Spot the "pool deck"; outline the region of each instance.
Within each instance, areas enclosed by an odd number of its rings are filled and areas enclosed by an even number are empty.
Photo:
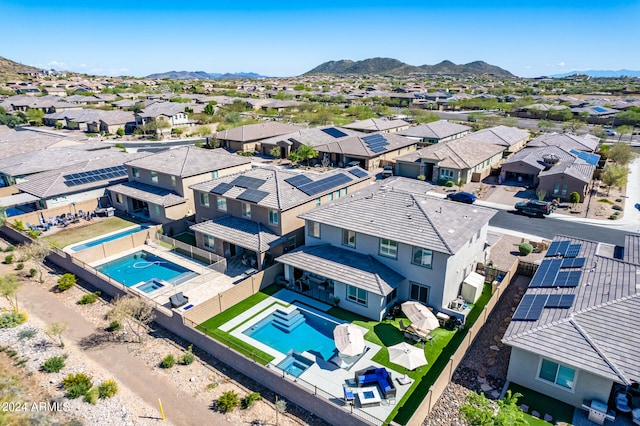
[[[221,326],[220,330],[228,332],[235,337],[275,357],[267,368],[279,370],[284,377],[294,381],[312,391],[318,390],[318,394],[325,397],[329,394],[329,399],[341,404],[343,397],[343,385],[352,388],[356,395],[355,375],[356,371],[371,367],[388,369],[393,378],[393,382],[397,390],[396,401],[400,401],[414,382],[402,385],[395,379],[403,376],[402,372],[395,371],[370,360],[382,348],[378,345],[365,340],[365,345],[369,348],[359,360],[352,365],[347,370],[325,360],[315,354],[307,352],[302,353],[305,357],[316,361],[297,378],[280,370],[277,366],[287,356],[257,341],[242,332],[270,314],[275,308],[268,308],[277,303],[279,308],[286,311],[295,309],[297,305],[291,305],[287,308],[281,308],[296,301],[302,302],[302,308],[326,313],[332,306],[288,290],[281,290]],[[396,406],[382,398],[381,404],[376,406],[361,407],[357,401],[355,406],[382,420],[386,419]],[[344,321],[328,316],[340,323]],[[313,305],[313,309],[308,308]]]

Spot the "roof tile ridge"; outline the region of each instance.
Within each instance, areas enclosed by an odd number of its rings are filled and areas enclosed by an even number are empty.
[[[180,173],[180,177],[184,175],[184,171],[187,163],[188,158],[191,152],[191,147],[189,146],[187,146],[187,151],[184,157],[183,163],[181,167]]]
[[[631,381],[623,374],[609,358],[599,346],[594,342],[586,331],[578,324],[574,321],[571,314],[569,321],[578,332],[600,357],[609,367],[626,385],[630,385]]]
[[[510,337],[503,338],[504,342],[512,341],[541,331],[567,323],[570,321],[570,317],[566,317],[561,319],[539,325],[535,327],[509,336]]]
[[[380,294],[384,294],[384,292],[383,288],[379,274],[378,268],[375,260],[371,255],[367,255],[369,261],[373,271],[374,271],[374,275],[376,280],[376,283],[380,292]]]
[[[274,170],[269,170],[272,172],[275,184],[275,188],[276,202],[278,209],[282,211],[283,209],[282,203],[282,199],[280,196],[280,187],[278,179],[278,173]]]
[[[261,250],[262,240],[262,233],[263,229],[262,228],[262,224],[259,222],[253,222],[257,224],[257,232],[258,246],[258,250],[262,251]]]
[[[451,255],[453,254],[453,250],[437,228],[425,210],[421,206],[419,201],[416,197],[416,194],[410,194],[411,198],[418,208],[423,214],[425,218],[429,223],[437,236],[447,249]]]

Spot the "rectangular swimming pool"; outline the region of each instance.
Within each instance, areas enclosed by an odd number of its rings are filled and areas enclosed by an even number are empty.
[[[145,251],[142,250],[95,267],[97,270],[128,287],[153,280],[153,279],[165,281],[174,284],[178,284],[198,274],[188,269]]]
[[[139,226],[122,231],[93,240],[80,244],[74,245],[68,249],[73,252],[77,252],[108,242],[124,237],[148,228],[148,226],[139,225]]]
[[[299,352],[309,351],[320,355],[323,359],[328,360],[337,352],[333,338],[333,330],[338,323],[329,319],[325,318],[305,309],[299,308],[291,312],[287,313],[277,309],[272,313],[243,332],[246,335],[286,355],[292,349]]]

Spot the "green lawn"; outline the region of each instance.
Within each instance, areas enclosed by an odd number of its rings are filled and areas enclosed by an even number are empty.
[[[172,237],[177,240],[193,246],[196,246],[195,234],[191,232],[184,232]]]
[[[131,218],[112,217],[101,221],[92,223],[88,222],[86,226],[72,228],[63,230],[49,236],[41,237],[56,247],[61,248],[89,239],[132,226],[141,223]]]
[[[264,365],[266,365],[274,359],[272,356],[238,339],[226,332],[220,330],[219,327],[275,293],[282,288],[277,285],[271,285],[221,313],[200,324],[196,328],[211,337],[231,347],[251,359]]]
[[[524,395],[518,399],[518,405],[524,404],[529,407],[529,413],[536,411],[542,416],[549,413],[553,418],[554,422],[565,422],[571,424],[573,417],[574,407],[552,398],[527,388],[521,386],[514,383],[510,383],[509,388],[513,394],[517,392]],[[543,421],[529,416],[528,420],[530,425],[548,425],[549,423]]]

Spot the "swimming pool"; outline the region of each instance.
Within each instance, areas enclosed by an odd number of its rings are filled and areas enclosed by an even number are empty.
[[[69,250],[73,252],[77,252],[108,242],[121,238],[148,228],[148,226],[140,225],[133,228],[128,229],[114,234],[108,235],[103,237],[70,247]]]
[[[153,280],[153,279],[165,281],[174,284],[178,284],[197,275],[195,272],[143,250],[136,252],[103,264],[96,267],[97,270],[128,287]]]
[[[299,307],[288,313],[278,309],[242,333],[284,354],[292,350],[300,352],[311,351],[319,354],[323,359],[328,360],[337,352],[333,338],[333,330],[339,323]]]

